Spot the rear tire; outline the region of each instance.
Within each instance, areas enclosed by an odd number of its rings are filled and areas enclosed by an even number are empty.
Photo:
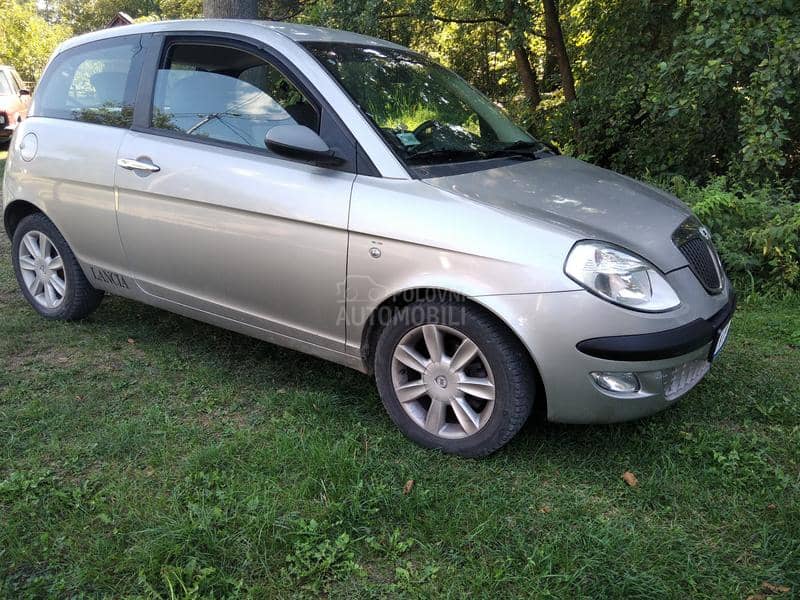
[[[422,301],[402,307],[382,330],[375,350],[375,373],[377,386],[385,408],[396,425],[409,439],[423,446],[466,457],[479,457],[491,454],[509,442],[525,423],[532,409],[536,387],[535,368],[527,351],[503,323],[476,305],[455,301],[438,302]]]
[[[15,230],[12,242],[12,260],[16,277],[21,290],[28,303],[42,316],[49,319],[66,320],[78,320],[86,317],[98,307],[105,292],[96,289],[89,283],[68,244],[54,224],[43,213],[35,213],[22,219]]]

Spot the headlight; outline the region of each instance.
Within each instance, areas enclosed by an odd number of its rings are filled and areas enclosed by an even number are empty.
[[[676,293],[655,267],[643,259],[611,244],[595,241],[580,241],[572,248],[565,265],[565,273],[572,279],[590,291],[611,302],[633,309],[650,312],[665,311],[676,307],[681,303]]]

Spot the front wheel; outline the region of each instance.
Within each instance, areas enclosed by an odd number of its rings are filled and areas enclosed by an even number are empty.
[[[43,214],[37,213],[25,217],[15,229],[12,244],[12,259],[16,277],[24,297],[39,314],[49,319],[72,320],[84,318],[98,307],[103,297],[103,292],[94,288],[86,278],[68,244],[54,224]]]
[[[422,301],[401,308],[382,332],[376,348],[375,363],[376,382],[385,408],[397,426],[407,437],[421,445],[468,457],[488,455],[508,443],[526,421],[531,411],[536,387],[534,366],[526,350],[503,323],[476,306],[455,301],[438,303]]]

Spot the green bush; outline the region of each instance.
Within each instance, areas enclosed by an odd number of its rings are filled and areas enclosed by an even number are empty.
[[[754,293],[773,295],[783,295],[800,290],[800,205],[786,189],[763,187],[747,190],[725,177],[717,177],[704,186],[678,176],[656,181],[660,186],[668,189],[688,204],[703,223],[710,229],[728,274],[740,292],[746,295]]]
[[[800,189],[797,175],[800,162],[800,18],[796,0],[708,0],[704,2],[632,2],[628,0],[580,0],[568,21],[578,86],[578,100],[562,104],[546,102],[524,119],[536,136],[555,141],[565,151],[604,166],[636,176],[646,172],[661,176],[676,174],[703,181],[710,176],[737,173],[737,178],[760,184],[782,185],[787,182]]]

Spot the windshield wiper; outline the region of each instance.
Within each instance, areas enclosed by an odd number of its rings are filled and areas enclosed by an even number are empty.
[[[452,148],[447,148],[443,149],[434,149],[415,152],[410,152],[407,156],[406,160],[411,163],[439,163],[472,160],[479,160],[485,158],[484,154],[474,149]]]

